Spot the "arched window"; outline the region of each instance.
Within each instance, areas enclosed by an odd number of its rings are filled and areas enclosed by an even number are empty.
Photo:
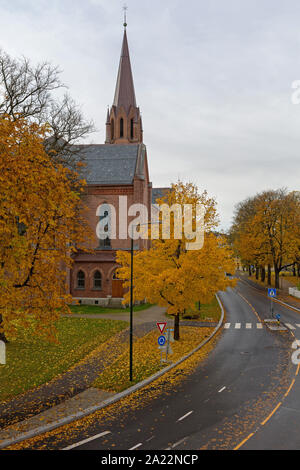
[[[77,288],[82,289],[86,288],[85,287],[85,275],[83,271],[81,269],[79,272],[78,270],[77,277]]]
[[[111,241],[109,237],[109,233],[108,231],[109,227],[107,223],[104,227],[104,232],[107,232],[107,234],[106,238],[102,239],[103,238],[99,238],[99,247],[100,249],[104,249],[111,248]],[[99,217],[100,221],[104,218],[106,218],[109,216],[109,212],[108,211],[104,211],[104,215]]]
[[[93,279],[93,288],[96,289],[100,290],[102,286],[102,276],[100,271],[98,270],[94,272]]]
[[[130,121],[130,136],[132,140],[134,137],[134,122],[133,117]]]
[[[111,140],[115,139],[114,138],[114,119],[112,119],[111,122]]]
[[[122,117],[120,120],[120,137],[122,138],[124,135],[124,121]]]

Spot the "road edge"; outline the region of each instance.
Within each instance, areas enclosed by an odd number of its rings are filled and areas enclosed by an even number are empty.
[[[217,325],[209,337],[204,340],[195,348],[176,362],[168,366],[151,376],[106,400],[102,401],[99,405],[95,405],[85,409],[86,410],[79,411],[61,419],[34,429],[13,438],[0,441],[0,450],[10,446],[45,433],[89,415],[112,404],[133,393],[154,381],[183,362],[199,350],[212,339],[221,327],[224,319],[224,308],[218,294],[215,294],[221,310],[221,317]]]

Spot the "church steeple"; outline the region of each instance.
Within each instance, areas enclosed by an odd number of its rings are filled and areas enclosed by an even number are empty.
[[[140,111],[136,104],[135,92],[128,45],[126,29],[127,24],[125,16],[124,23],[124,32],[121,53],[113,104],[107,117],[106,128],[106,139],[105,143],[109,144],[120,143],[128,144],[129,143],[141,143],[143,140],[143,134],[141,120]]]
[[[113,105],[117,107],[123,106],[126,111],[127,112],[131,106],[136,107],[136,102],[134,86],[132,73],[130,61],[126,29],[124,29],[124,33],[119,66],[114,98]]]

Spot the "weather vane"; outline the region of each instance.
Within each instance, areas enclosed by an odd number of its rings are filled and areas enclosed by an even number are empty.
[[[126,12],[128,8],[126,4],[125,3],[123,7],[124,15],[124,27],[125,29],[127,25]]]

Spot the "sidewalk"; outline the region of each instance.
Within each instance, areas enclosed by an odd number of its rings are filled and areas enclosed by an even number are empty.
[[[165,309],[156,305],[153,306],[148,308],[149,309],[133,312],[134,324],[141,324],[149,322],[167,321],[167,318],[165,314]],[[86,318],[93,319],[104,319],[124,321],[130,321],[130,312],[124,312],[120,311],[120,313],[81,314],[76,313],[63,315],[61,316],[68,317]]]

